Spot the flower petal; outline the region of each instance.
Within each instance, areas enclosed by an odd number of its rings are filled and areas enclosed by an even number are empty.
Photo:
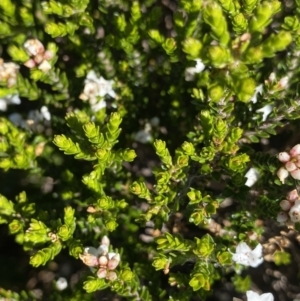
[[[246,265],[244,266],[249,266],[250,264],[249,260],[249,256],[245,254],[241,253],[236,253],[238,254],[234,254],[232,258],[233,261],[239,264]]]
[[[247,297],[247,301],[260,301],[260,296],[256,293],[252,291],[247,291],[246,293]]]
[[[236,249],[236,253],[247,253],[252,251],[248,245],[244,242],[240,242],[237,247]]]
[[[260,297],[260,301],[274,301],[274,296],[270,293],[265,293],[264,295],[263,293]]]
[[[262,252],[263,248],[261,244],[258,244],[255,249],[251,252],[254,256],[258,257],[262,257]]]

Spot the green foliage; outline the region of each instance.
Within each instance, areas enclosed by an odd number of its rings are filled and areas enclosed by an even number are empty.
[[[171,1],[87,0],[24,0],[20,1],[2,0],[0,4],[0,170],[1,174],[0,223],[22,248],[21,258],[32,266],[59,276],[60,270],[52,271],[53,267],[63,265],[63,261],[72,260],[78,281],[61,293],[55,280],[44,292],[43,298],[51,300],[93,300],[95,291],[103,291],[103,298],[113,300],[120,296],[127,300],[205,300],[213,291],[216,280],[230,279],[237,291],[243,293],[251,288],[251,276],[239,276],[246,267],[233,264],[234,249],[241,241],[255,247],[263,234],[263,225],[257,221],[267,219],[276,222],[286,190],[294,188],[295,182],[289,177],[283,183],[276,174],[281,164],[274,153],[285,147],[274,142],[281,132],[296,131],[299,125],[299,97],[300,2],[245,0],[193,0]],[[5,282],[0,297],[12,300],[32,300],[40,298],[30,292],[11,292],[20,286]],[[277,251],[274,255],[275,265],[287,265],[292,261],[289,252]],[[245,175],[251,167],[258,173],[253,185],[247,185]],[[114,249],[103,242],[105,235],[109,235]],[[109,264],[100,264],[100,255],[105,257]],[[79,264],[81,260],[92,269],[87,269]],[[297,156],[291,162],[298,165]],[[283,215],[290,220],[287,210]]]

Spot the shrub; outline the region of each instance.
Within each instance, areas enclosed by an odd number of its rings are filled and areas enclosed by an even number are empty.
[[[248,300],[270,300],[274,297],[267,291],[280,290],[268,282],[259,287],[265,294],[260,295],[249,290],[256,281],[253,268],[259,267],[262,276],[277,266],[291,265],[300,218],[300,205],[295,188],[299,179],[300,149],[297,128],[299,124],[299,95],[300,1],[221,0],[141,1],[113,0],[92,1],[86,0],[57,1],[1,0],[0,5],[0,111],[0,160],[1,176],[0,217],[3,245],[1,300],[199,300],[212,300],[218,296],[222,282],[231,284],[230,298],[246,292]],[[292,282],[280,291],[281,300],[296,298],[300,291],[292,287]],[[10,241],[7,232],[14,237],[15,242]]]

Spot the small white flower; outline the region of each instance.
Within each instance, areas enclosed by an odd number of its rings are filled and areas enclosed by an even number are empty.
[[[269,81],[274,82],[276,79],[276,74],[273,72],[272,72],[269,77]]]
[[[1,98],[0,101],[0,111],[5,111],[7,110],[7,106],[13,104],[19,105],[21,102],[21,101],[18,94],[9,94],[11,95],[6,95],[6,96]]]
[[[50,121],[51,119],[51,115],[47,107],[46,106],[42,106],[40,110],[40,111],[42,115],[45,120]]]
[[[250,100],[251,101],[254,103],[258,102],[257,101],[257,96],[258,94],[262,94],[263,90],[263,84],[261,84],[255,88],[255,91],[253,95]]]
[[[256,183],[259,177],[259,173],[257,169],[253,168],[250,168],[247,173],[246,172],[245,178],[247,178],[247,180],[245,184],[246,186],[251,187]]]
[[[196,59],[196,66],[194,67],[190,67],[185,70],[185,79],[186,81],[190,81],[194,80],[195,74],[201,73],[205,68],[205,66],[201,60],[200,59]]]
[[[205,69],[205,65],[203,64],[202,60],[198,59],[194,60],[196,61],[196,67],[195,65],[196,73],[200,73]]]
[[[61,291],[67,288],[68,287],[68,283],[66,279],[64,277],[60,277],[56,282],[56,288],[60,291]]]
[[[102,77],[97,77],[95,71],[91,70],[87,75],[86,79],[85,80],[85,84],[83,92],[79,97],[81,99],[85,101],[89,100],[90,106],[91,104],[92,111],[96,112],[106,107],[106,103],[104,99],[99,99],[99,97],[102,98],[106,95],[108,95],[114,98],[116,97],[116,93],[113,89],[114,81],[112,80],[106,80]]]
[[[247,301],[274,301],[274,296],[270,293],[265,293],[261,295],[259,295],[256,293],[252,291],[247,291],[246,293],[247,297]]]
[[[262,119],[262,121],[266,121],[266,120],[268,116],[272,111],[273,107],[272,105],[267,105],[265,106],[260,109],[259,109],[255,111],[263,114]]]
[[[289,81],[289,77],[288,76],[284,76],[286,77],[281,78],[278,83],[280,87],[281,88],[283,89],[287,87]]]
[[[258,244],[254,250],[251,250],[249,246],[244,242],[240,242],[237,247],[235,252],[237,253],[233,254],[232,260],[240,264],[247,266],[256,267],[262,263],[263,262],[262,253],[262,245]]]

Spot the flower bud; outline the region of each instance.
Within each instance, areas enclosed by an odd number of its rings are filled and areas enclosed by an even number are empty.
[[[280,202],[280,206],[282,210],[287,211],[291,208],[292,204],[287,200],[283,200]]]
[[[294,146],[289,152],[292,157],[297,157],[295,156],[300,155],[300,144],[298,144]]]
[[[289,214],[290,218],[292,222],[299,222],[300,220],[300,204],[296,202],[294,206],[290,209]]]
[[[283,212],[280,212],[277,216],[277,222],[282,223],[286,222],[288,220],[288,216],[287,213]]]
[[[287,200],[291,202],[295,202],[299,197],[298,193],[296,189],[293,190],[287,194]]]
[[[108,263],[108,259],[107,256],[105,256],[103,255],[99,257],[99,265],[102,267],[106,267]]]
[[[290,159],[290,155],[286,152],[282,152],[278,154],[278,160],[281,162],[285,163],[289,161]]]
[[[300,169],[295,169],[295,170],[291,172],[291,175],[294,179],[299,180],[300,180]]]
[[[24,66],[28,67],[30,69],[36,66],[36,62],[32,59],[30,59],[24,63]]]
[[[91,206],[90,205],[87,209],[88,214],[89,213],[93,213],[97,212],[97,209],[95,207]]]
[[[109,271],[107,274],[106,278],[110,281],[113,281],[117,279],[117,274],[113,271]]]
[[[45,72],[49,71],[52,67],[50,63],[46,60],[41,61],[43,62],[38,66],[38,69],[43,70],[41,71]]]
[[[41,54],[37,54],[34,58],[35,63],[40,64],[42,63],[43,59],[43,55]]]
[[[290,161],[288,161],[285,165],[286,170],[290,172],[291,172],[297,169],[297,166],[295,165],[296,164]]]
[[[44,53],[43,57],[45,60],[49,60],[53,58],[54,56],[53,52],[50,50],[46,50]]]
[[[113,270],[117,267],[120,262],[120,256],[119,254],[115,254],[112,258],[111,255],[109,254],[113,254],[115,253],[110,253],[108,254],[110,259],[111,256],[111,258],[108,262],[108,265],[107,266],[109,270]]]
[[[106,278],[107,272],[106,268],[102,268],[102,266],[97,272],[98,279],[99,278],[101,279]]]
[[[291,176],[296,180],[300,180],[300,169],[296,168],[298,169],[296,169],[291,172]]]
[[[110,241],[108,237],[106,235],[102,238],[101,243],[101,245],[104,245],[109,246],[110,245]]]
[[[277,171],[277,175],[282,184],[284,184],[285,180],[289,175],[289,172],[283,167],[282,167]]]

